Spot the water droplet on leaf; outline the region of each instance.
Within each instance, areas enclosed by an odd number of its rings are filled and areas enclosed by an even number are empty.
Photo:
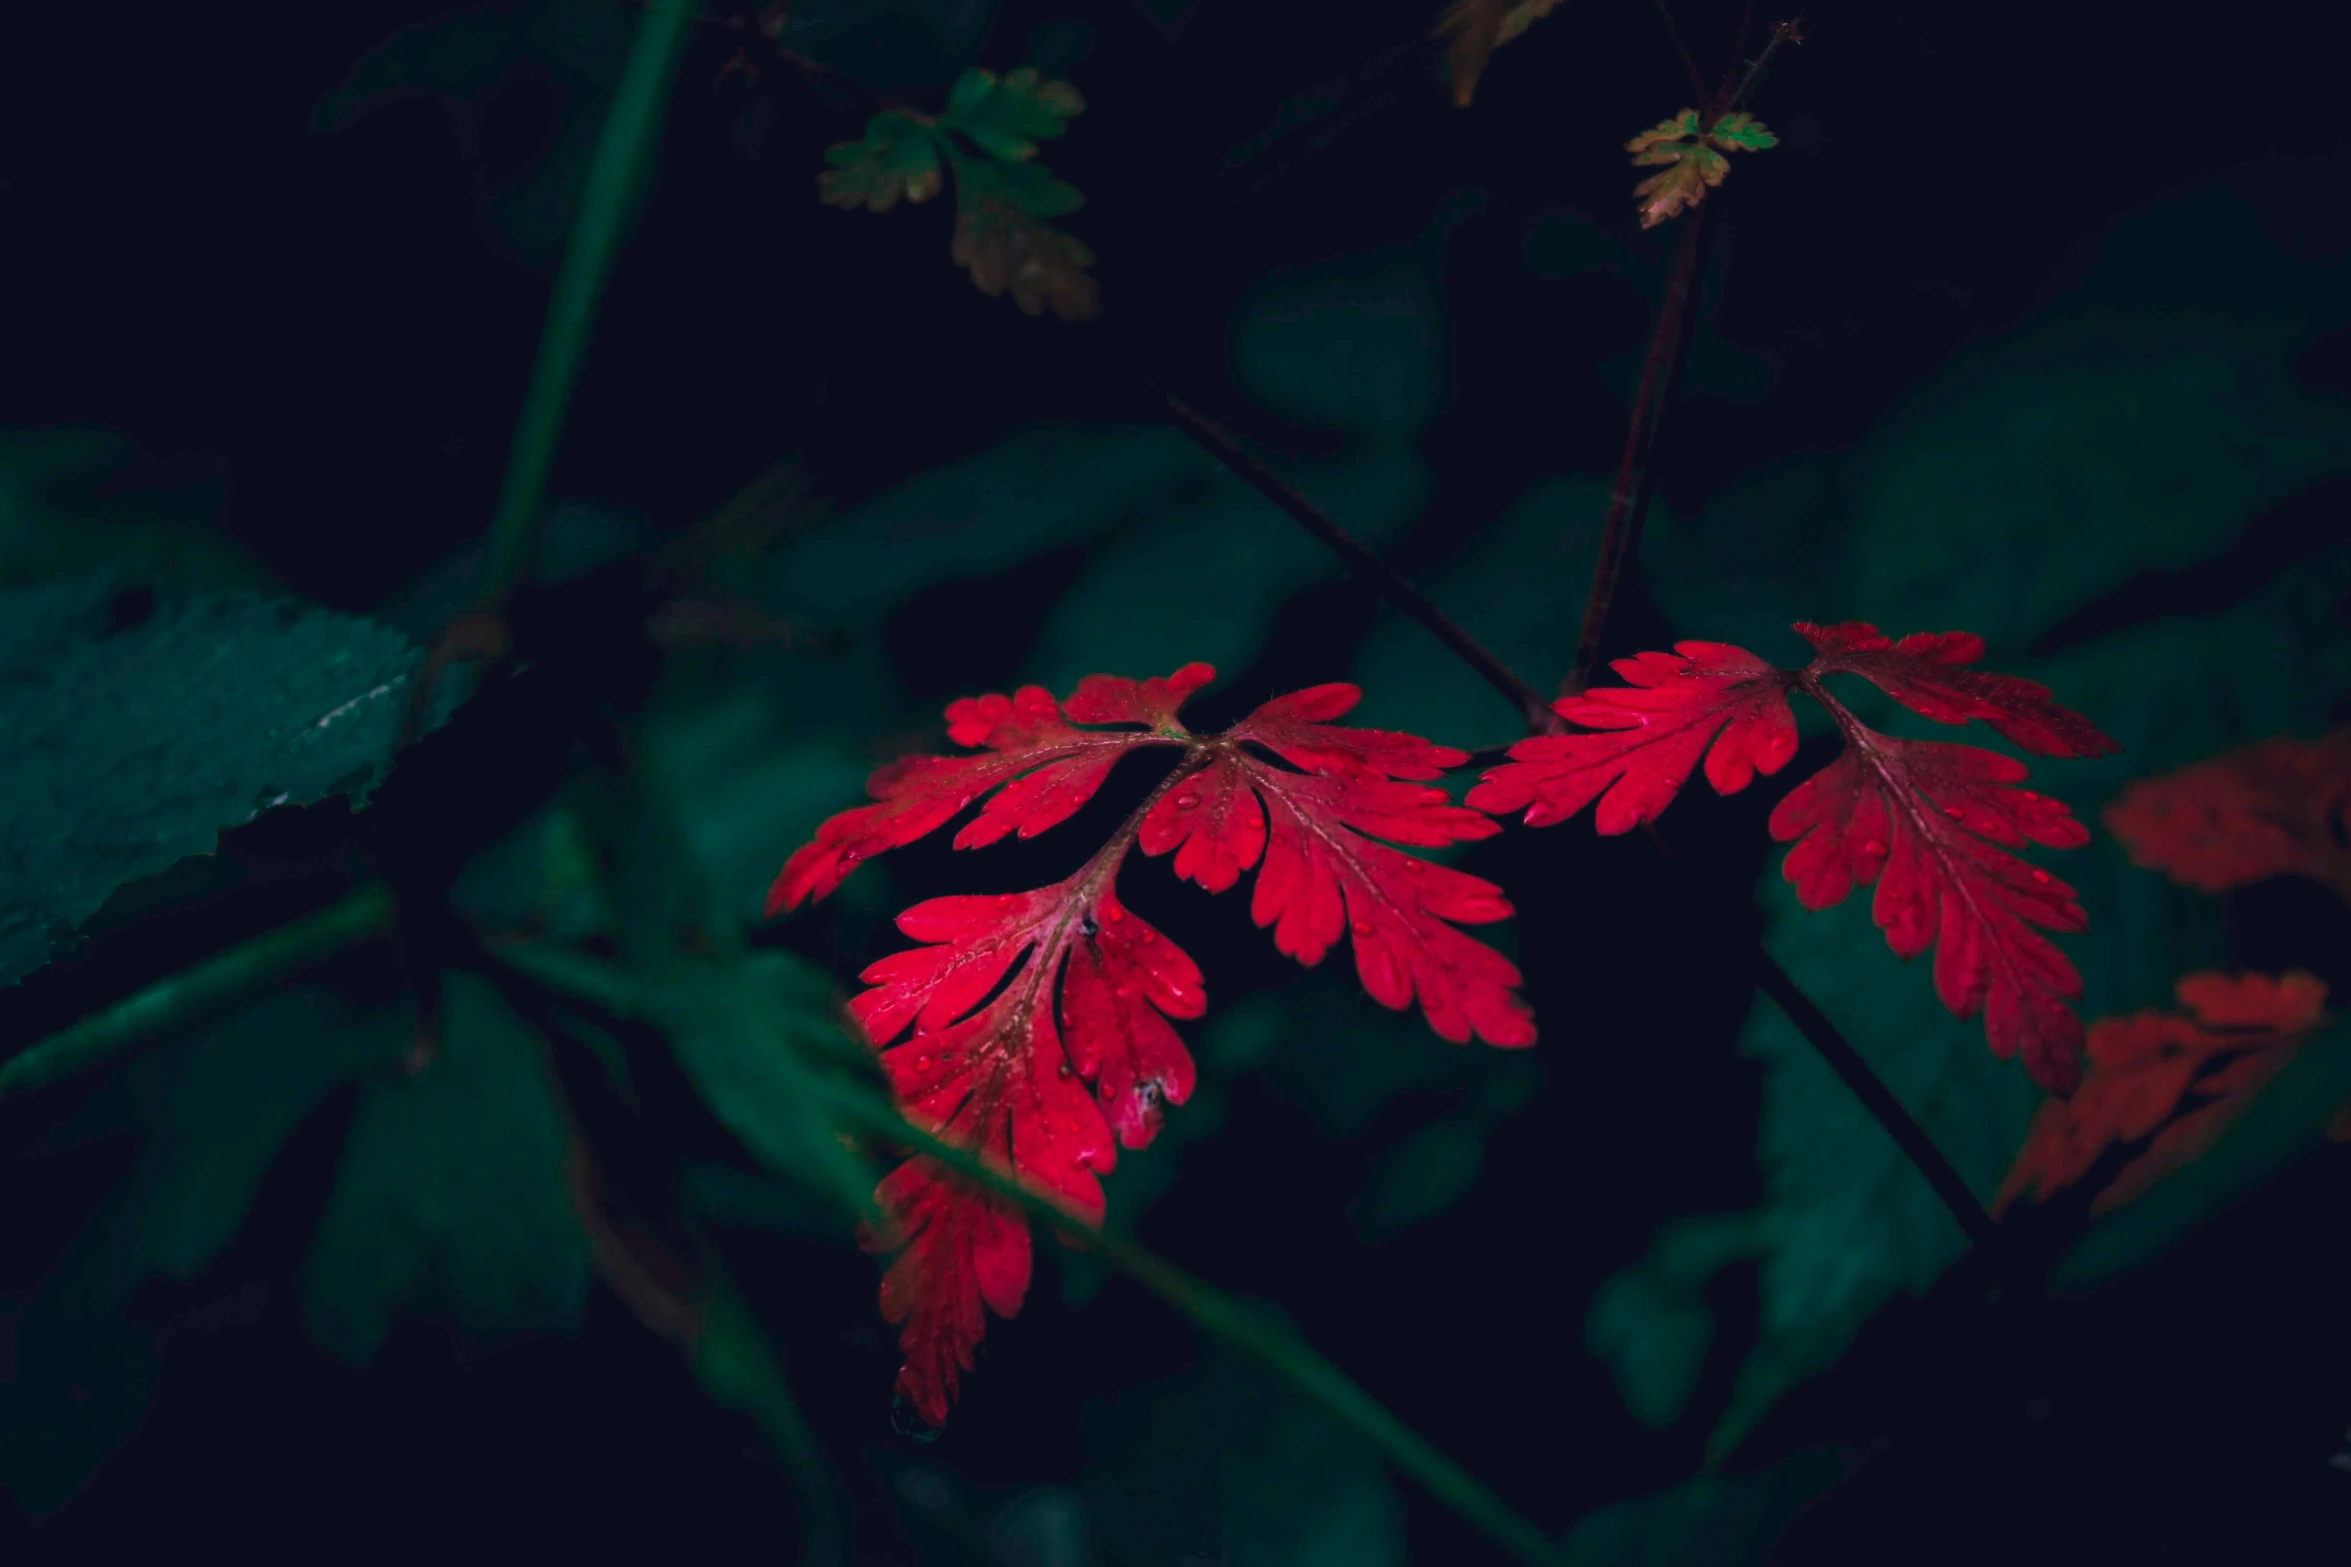
[[[930,1424],[906,1394],[900,1393],[894,1397],[891,1412],[892,1430],[903,1439],[924,1444],[936,1441],[941,1434],[941,1428]]]
[[[1188,810],[1197,807],[1200,802],[1200,797],[1193,793],[1186,793],[1176,797],[1175,804],[1178,809]]]

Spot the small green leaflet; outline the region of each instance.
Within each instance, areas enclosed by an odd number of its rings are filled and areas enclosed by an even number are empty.
[[[214,848],[219,834],[278,804],[309,803],[345,790],[362,798],[385,771],[398,733],[417,652],[401,634],[376,622],[241,594],[204,595],[166,603],[136,625],[118,625],[112,583],[91,579],[0,593],[0,810],[10,825],[0,855],[0,986],[39,968],[118,886]]]
[[[1677,116],[1635,136],[1625,144],[1636,167],[1658,167],[1662,170],[1638,183],[1635,192],[1644,228],[1652,227],[1701,202],[1707,189],[1722,185],[1729,167],[1723,151],[1760,151],[1777,145],[1777,138],[1751,114],[1741,112],[1723,115],[1708,126],[1695,109],[1684,109]]]
[[[1001,77],[985,69],[969,69],[954,83],[947,108],[936,120],[904,108],[883,111],[869,120],[863,138],[830,147],[819,183],[822,201],[851,210],[887,211],[901,200],[917,204],[940,192],[944,168],[953,172],[957,207],[951,256],[991,298],[1009,293],[1025,314],[1037,315],[1049,308],[1063,321],[1089,320],[1098,310],[1097,287],[1087,271],[1095,257],[1085,245],[1046,222],[1078,210],[1083,196],[1035,162],[1040,142],[1059,137],[1084,104],[1076,88],[1024,66]]]

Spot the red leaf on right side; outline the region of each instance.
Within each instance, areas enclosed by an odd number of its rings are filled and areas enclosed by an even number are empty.
[[[1896,955],[1908,959],[1934,947],[1936,991],[1948,1010],[1963,1020],[1983,1011],[1988,1044],[2001,1059],[2021,1054],[2036,1083],[2063,1093],[2077,1077],[2082,1025],[2069,1004],[2082,990],[2074,964],[2034,928],[2070,932],[2086,930],[2086,916],[2069,885],[2001,850],[2031,843],[2071,849],[2088,843],[2088,831],[2061,802],[2015,786],[2028,776],[2023,764],[1994,752],[1940,742],[1896,740],[1849,721],[1846,752],[1779,802],[1768,823],[1775,840],[1796,840],[1782,868],[1806,908],[1823,909],[1841,901],[1857,886],[1878,885],[1872,913]]]
[[[1591,732],[1531,737],[1510,747],[1511,762],[1490,769],[1466,797],[1470,806],[1502,815],[1524,809],[1526,825],[1540,827],[1568,820],[1597,797],[1596,832],[1617,835],[1654,820],[1671,804],[1703,753],[1707,779],[1721,795],[1744,789],[1757,773],[1776,774],[1795,754],[1799,737],[1787,697],[1792,675],[1733,645],[1689,641],[1676,644],[1675,654],[1645,653],[1611,663],[1627,687],[1596,688],[1553,704],[1557,714]]]
[[[2279,977],[2202,973],[2185,976],[2176,988],[2185,1013],[2150,1010],[2094,1023],[2088,1036],[2089,1074],[2070,1098],[2044,1102],[1992,1206],[1997,1215],[2020,1197],[2042,1200],[2086,1178],[2108,1149],[2143,1142],[2147,1146],[2094,1198],[2091,1211],[2101,1213],[2130,1200],[2204,1151],[2323,1021],[2326,985],[2299,970]]]
[[[1912,711],[1938,722],[1957,725],[1980,719],[2024,749],[2045,757],[2088,758],[2116,753],[2120,745],[2079,714],[2056,703],[2047,687],[2023,678],[1967,669],[1986,651],[1982,637],[1962,632],[1912,634],[1896,641],[1863,621],[1824,626],[1806,622],[1793,627],[1815,647],[1817,658],[1805,674],[1814,678],[1833,673],[1850,673],[1867,679]]]
[[[2314,739],[2275,738],[2156,777],[2134,781],[2103,815],[2107,827],[2125,844],[2134,862],[2204,892],[2215,893],[2278,876],[2298,876],[2320,881],[2351,899],[2351,729]]]

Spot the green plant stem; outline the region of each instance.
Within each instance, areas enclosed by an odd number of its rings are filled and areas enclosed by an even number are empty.
[[[823,1070],[828,1063],[812,1060],[806,1088],[844,1128],[912,1150],[1075,1238],[1212,1335],[1243,1351],[1297,1391],[1325,1407],[1380,1448],[1397,1467],[1523,1562],[1556,1565],[1562,1558],[1546,1533],[1424,1439],[1288,1327],[1217,1289],[1116,1231],[1067,1208],[1056,1197],[911,1123],[891,1105],[882,1087]],[[611,963],[541,941],[515,941],[483,946],[479,953],[526,982],[639,1022],[662,1026],[665,1010],[636,975]]]
[[[591,161],[580,208],[556,281],[493,520],[483,598],[501,602],[532,566],[546,487],[586,345],[638,177],[657,135],[674,61],[694,13],[686,0],[649,0]]]
[[[825,1086],[830,1105],[858,1130],[916,1150],[1099,1251],[1108,1263],[1158,1296],[1206,1332],[1235,1346],[1374,1443],[1398,1468],[1519,1560],[1542,1567],[1559,1567],[1565,1558],[1548,1534],[1409,1427],[1349,1376],[1277,1319],[1221,1291],[1109,1227],[1073,1213],[1052,1196],[913,1125],[877,1097],[844,1084]]]
[[[389,890],[379,882],[362,888],[335,904],[225,950],[165,978],[35,1044],[0,1065],[0,1099],[51,1084],[98,1063],[113,1059],[160,1035],[213,1018],[291,976],[390,931],[392,900]]]

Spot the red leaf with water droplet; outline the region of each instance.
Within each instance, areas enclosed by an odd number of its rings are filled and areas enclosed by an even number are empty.
[[[2064,1092],[2077,1075],[2082,1027],[2068,1002],[2080,994],[2079,971],[2038,929],[2081,932],[2087,921],[2071,887],[2003,850],[2030,842],[2053,848],[2081,847],[2089,833],[2061,802],[2016,787],[2028,774],[2023,764],[1994,752],[1939,742],[1897,740],[1847,720],[1847,751],[1780,801],[1768,826],[1775,840],[1795,840],[1782,869],[1807,909],[1831,907],[1858,886],[1877,885],[1872,914],[1894,952],[1905,960],[1935,947],[1938,997],[1960,1019],[1984,1012],[1987,1040],[1998,1057],[2021,1054],[2036,1083]]]
[[[1937,722],[1960,725],[1979,719],[2024,749],[2045,757],[2088,758],[2116,753],[2121,747],[2083,716],[2056,703],[2047,688],[2029,680],[1967,669],[1983,656],[1983,638],[1962,632],[1912,634],[1895,641],[1867,623],[1849,622],[1825,627],[1806,622],[1793,627],[1813,645],[1818,656],[1806,674],[1816,679],[1832,673],[1850,673],[1869,680],[1912,711]]]
[[[1514,992],[1521,976],[1508,959],[1454,927],[1506,919],[1513,910],[1494,884],[1390,848],[1395,843],[1434,847],[1492,836],[1495,823],[1418,780],[1433,779],[1467,755],[1409,735],[1330,725],[1361,698],[1353,685],[1328,685],[1274,699],[1233,727],[1144,818],[1138,840],[1147,855],[1175,854],[1176,872],[1217,893],[1262,859],[1251,903],[1256,923],[1274,928],[1276,948],[1308,965],[1319,963],[1344,935],[1352,937],[1360,980],[1375,1000],[1400,1011],[1417,999],[1437,1034],[1458,1044],[1476,1036],[1505,1047],[1533,1043],[1532,1017]],[[1247,748],[1258,745],[1293,765],[1285,768]]]
[[[1139,748],[1182,743],[1189,738],[1174,717],[1184,698],[1215,678],[1211,666],[1193,662],[1169,677],[1144,680],[1089,676],[1063,705],[1040,686],[1023,687],[1011,697],[993,693],[957,701],[945,710],[952,741],[987,751],[977,756],[914,756],[891,762],[872,774],[866,788],[876,803],[840,813],[821,825],[814,839],[791,856],[767,895],[770,916],[832,892],[866,857],[914,842],[950,821],[973,801],[995,793],[954,839],[957,848],[985,847],[1014,832],[1026,839],[1068,820],[1095,795],[1119,759]],[[1101,730],[1076,727],[1082,723],[1143,724],[1144,730]]]
[[[871,986],[850,1007],[876,1044],[895,1094],[910,1121],[1057,1196],[1076,1214],[1098,1221],[1104,1205],[1098,1178],[1115,1164],[1115,1144],[1140,1148],[1155,1135],[1161,1106],[1190,1097],[1194,1064],[1166,1019],[1198,1017],[1205,1004],[1199,971],[1186,954],[1119,903],[1112,886],[1123,845],[1061,883],[1025,894],[936,898],[905,911],[899,928],[927,945],[881,959],[863,974]],[[985,1306],[1007,1317],[1019,1310],[1031,1266],[1027,1222],[1013,1207],[918,1156],[885,1179],[877,1195],[891,1231],[872,1244],[900,1249],[881,1288],[884,1315],[903,1327],[899,1392],[932,1424],[940,1424],[985,1331]]]
[[[2136,781],[2104,812],[2104,820],[2138,863],[2203,892],[2218,892],[2281,875],[2319,880],[2351,899],[2351,729],[2316,739],[2276,738],[2154,778]]]
[[[2145,1144],[2094,1197],[2092,1212],[2103,1212],[2130,1200],[2201,1153],[2290,1059],[2323,1019],[2327,988],[2313,976],[2299,971],[2280,976],[2191,973],[2176,986],[2184,1012],[2149,1010],[2092,1024],[2086,1045],[2091,1069],[2070,1098],[2052,1098],[2040,1108],[1993,1205],[1998,1214],[2021,1196],[2040,1201],[2087,1178],[2109,1150]]]
[[[1366,990],[1393,1009],[1418,1002],[1442,1037],[1520,1046],[1535,1036],[1512,963],[1454,927],[1500,920],[1512,911],[1492,883],[1408,855],[1391,844],[1438,846],[1492,836],[1497,825],[1428,784],[1467,756],[1415,736],[1333,724],[1360,700],[1355,686],[1326,684],[1273,699],[1219,737],[1193,736],[1176,718],[1182,702],[1214,676],[1196,662],[1161,680],[1090,676],[1062,703],[1038,687],[957,702],[947,710],[950,738],[983,755],[908,758],[873,775],[874,804],[836,815],[787,864],[770,895],[770,913],[831,892],[861,858],[936,831],[974,801],[986,801],[954,841],[966,848],[1060,824],[1092,797],[1120,756],[1146,744],[1184,747],[1179,772],[1071,879],[1029,893],[930,899],[899,916],[900,930],[924,944],[873,963],[851,1010],[878,1046],[895,1095],[912,1121],[1051,1192],[1081,1216],[1098,1217],[1116,1146],[1140,1147],[1155,1134],[1164,1107],[1190,1097],[1194,1065],[1169,1020],[1202,1015],[1202,977],[1190,958],[1116,901],[1112,882],[1129,846],[1174,856],[1178,875],[1220,892],[1258,866],[1252,911],[1283,951],[1313,964],[1350,933]],[[902,1325],[901,1393],[933,1424],[941,1421],[985,1331],[987,1311],[1017,1311],[1030,1273],[1030,1233],[1017,1211],[919,1156],[889,1176],[879,1192],[890,1233],[871,1242],[899,1250],[882,1287],[884,1314]]]
[[[1524,809],[1527,825],[1544,826],[1567,820],[1598,798],[1595,827],[1601,835],[1618,835],[1657,818],[1672,801],[1704,754],[1706,777],[1724,796],[1745,788],[1757,773],[1774,774],[1795,755],[1798,736],[1786,694],[1792,675],[1735,646],[1694,641],[1678,643],[1674,654],[1646,653],[1611,664],[1628,686],[1597,688],[1553,704],[1558,715],[1590,732],[1532,737],[1510,747],[1511,762],[1490,769],[1467,797],[1469,805],[1502,815]]]

